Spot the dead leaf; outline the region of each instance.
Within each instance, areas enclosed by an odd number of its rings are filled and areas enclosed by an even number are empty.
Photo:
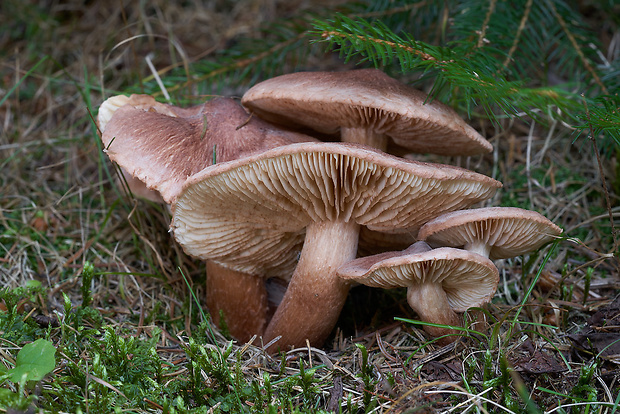
[[[509,361],[516,371],[532,374],[556,373],[566,371],[567,367],[554,356],[544,350],[538,348],[532,341],[528,339],[513,351],[509,357]]]
[[[616,363],[620,363],[620,295],[612,303],[597,310],[588,320],[588,327],[584,329],[578,334],[567,335],[577,350],[599,356]]]

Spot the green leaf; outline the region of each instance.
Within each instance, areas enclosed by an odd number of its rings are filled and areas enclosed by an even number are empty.
[[[56,349],[50,341],[43,339],[39,339],[34,342],[26,345],[19,351],[16,361],[16,366],[7,372],[11,375],[10,379],[16,383],[22,381],[40,381],[43,377],[54,369],[55,365],[55,355]]]

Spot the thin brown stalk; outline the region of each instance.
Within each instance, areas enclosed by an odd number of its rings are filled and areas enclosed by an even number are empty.
[[[580,47],[565,21],[562,17],[558,12],[553,2],[549,1],[548,3],[550,6],[558,22],[562,28],[565,34],[570,41],[587,71],[591,74],[596,83],[600,86],[604,94],[608,94],[609,93],[607,89],[601,80],[598,74],[594,69]]]
[[[533,0],[528,0],[525,7],[524,13],[521,20],[511,47],[502,65],[505,70],[511,61],[512,61],[512,57],[517,47],[521,37],[523,31],[529,18],[529,16],[533,2]]]
[[[489,7],[482,26],[479,32],[478,42],[477,40],[476,48],[480,48],[485,44],[485,39],[486,31],[492,15],[494,13],[496,4],[496,0],[490,0]]]

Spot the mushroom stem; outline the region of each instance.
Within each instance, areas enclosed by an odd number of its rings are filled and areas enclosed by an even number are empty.
[[[418,315],[421,321],[445,325],[458,326],[462,325],[461,319],[451,308],[448,302],[446,294],[441,285],[436,283],[425,283],[418,285],[413,285],[408,288],[407,299],[410,306]],[[424,325],[423,328],[428,334],[434,337],[439,337],[445,335],[454,334],[458,332],[457,330]],[[453,342],[457,336],[450,336],[441,339],[439,343],[443,345]]]
[[[274,351],[278,348],[299,347],[306,345],[306,339],[314,346],[320,346],[330,333],[336,323],[351,285],[337,276],[336,271],[340,266],[356,257],[358,238],[360,226],[354,222],[330,221],[313,223],[306,228],[306,235],[300,258],[287,290],[282,301],[265,331],[264,342],[266,343],[281,335],[281,339],[273,345],[270,351]]]
[[[388,138],[385,134],[377,132],[369,128],[357,127],[341,127],[341,142],[347,142],[367,145],[385,152],[387,150],[388,142]]]
[[[493,245],[482,240],[472,240],[472,241],[464,245],[464,249],[471,252],[479,254],[487,258],[489,258],[491,247]]]
[[[222,313],[231,336],[242,342],[246,342],[254,335],[262,335],[267,321],[267,295],[264,278],[226,268],[208,259],[206,263],[207,274],[206,293],[207,306],[216,325],[221,326],[220,313]]]

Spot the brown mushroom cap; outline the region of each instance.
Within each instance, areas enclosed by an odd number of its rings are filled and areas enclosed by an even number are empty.
[[[269,79],[254,86],[243,95],[242,104],[263,118],[275,123],[291,126],[306,126],[322,133],[333,134],[341,131],[343,141],[368,144],[385,151],[388,142],[377,137],[383,143],[374,145],[363,136],[367,133],[390,137],[396,144],[418,153],[431,153],[443,155],[473,155],[492,151],[492,145],[469,125],[451,108],[437,101],[430,101],[427,95],[396,80],[376,69],[366,69],[342,72],[298,72]]]
[[[402,287],[413,289],[420,285],[427,284],[439,284],[445,292],[451,308],[456,312],[463,312],[469,308],[479,306],[490,301],[496,290],[499,278],[498,270],[491,260],[478,254],[455,248],[444,247],[425,251],[413,251],[409,249],[399,252],[389,252],[357,259],[347,263],[338,269],[338,275],[346,280],[352,280],[368,286],[388,289]]]
[[[457,167],[411,162],[355,145],[324,143],[300,143],[276,148],[257,155],[213,166],[191,177],[186,183],[173,208],[173,221],[171,226],[176,238],[188,254],[213,261],[242,272],[275,276],[284,269],[296,268],[282,303],[264,333],[267,341],[282,334],[282,345],[304,345],[307,338],[315,345],[322,343],[333,327],[347,294],[348,286],[335,276],[336,267],[355,258],[360,225],[385,232],[415,228],[443,211],[458,209],[490,197],[501,184],[493,179]],[[302,251],[297,250],[305,227],[306,235]]]
[[[103,125],[102,138],[105,150],[109,157],[134,177],[145,183],[147,187],[158,191],[166,203],[171,203],[188,177],[213,164],[226,161],[290,143],[312,141],[311,137],[279,129],[270,124],[255,117],[250,117],[238,103],[228,98],[218,98],[192,108],[178,108],[156,102],[150,97],[140,95],[136,98],[114,97],[103,103],[99,123]],[[125,105],[113,108],[126,101]]]
[[[513,257],[533,251],[562,234],[562,229],[537,212],[511,207],[489,207],[484,208],[456,211],[444,214],[425,224],[418,233],[418,239],[426,241],[433,246],[463,247],[468,250],[474,251],[494,260]]]

